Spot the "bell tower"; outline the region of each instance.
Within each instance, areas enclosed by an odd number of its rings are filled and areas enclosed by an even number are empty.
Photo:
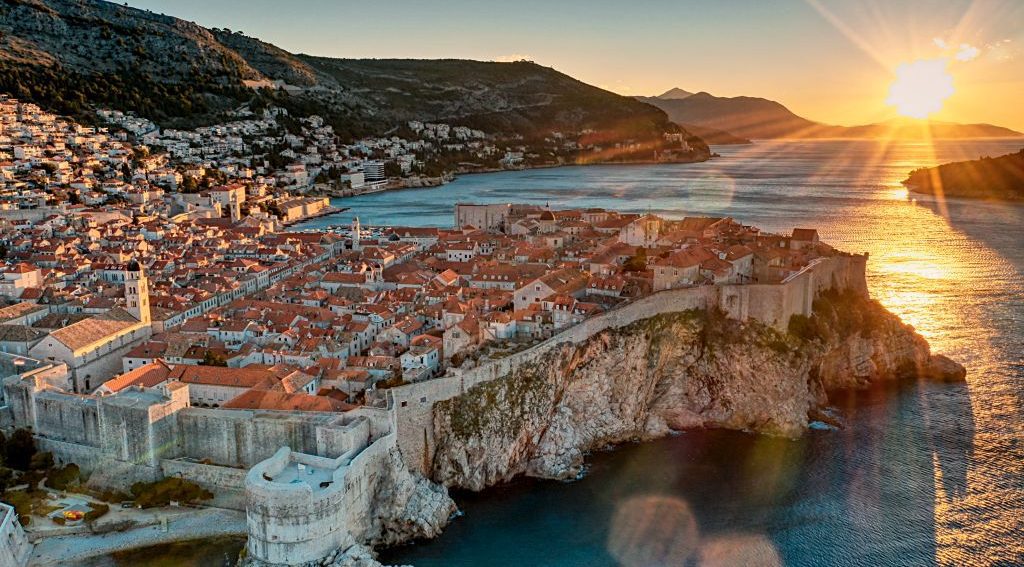
[[[351,230],[352,250],[361,250],[360,237],[361,231],[361,227],[360,222],[358,217],[354,217],[351,226]]]
[[[128,311],[141,322],[147,324],[151,324],[151,319],[148,289],[148,279],[145,275],[143,267],[138,261],[133,259],[127,266],[125,281],[125,297]]]

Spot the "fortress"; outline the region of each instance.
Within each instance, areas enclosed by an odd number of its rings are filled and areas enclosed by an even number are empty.
[[[793,314],[809,315],[816,295],[829,288],[853,290],[866,295],[865,256],[837,255],[816,260],[779,284],[741,284],[709,285],[660,291],[591,318],[521,352],[464,369],[450,369],[443,377],[388,389],[385,407],[364,406],[342,413],[229,410],[189,407],[188,385],[177,381],[151,388],[132,387],[107,396],[73,393],[67,388],[71,371],[65,363],[0,353],[0,371],[4,375],[0,408],[0,429],[31,428],[41,450],[51,451],[58,463],[74,462],[91,475],[91,485],[125,488],[136,481],[176,476],[193,481],[216,494],[213,505],[247,511],[248,561],[261,565],[296,565],[318,560],[343,547],[373,539],[383,512],[380,505],[396,475],[427,474],[434,445],[433,404],[461,395],[478,383],[502,379],[519,366],[567,342],[577,344],[607,329],[618,328],[662,313],[717,308],[736,320],[754,319],[783,330]],[[393,471],[396,454],[402,471]]]

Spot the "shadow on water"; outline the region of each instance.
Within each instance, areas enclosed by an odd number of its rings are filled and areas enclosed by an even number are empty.
[[[911,193],[908,197],[916,201],[917,205],[927,208],[939,217],[943,217],[950,226],[977,241],[985,244],[1003,257],[1020,271],[1024,269],[1024,248],[1020,247],[1021,229],[1024,225],[1024,203],[1006,203],[961,199],[948,199],[941,203],[932,196]]]
[[[589,456],[589,475],[574,483],[522,479],[478,493],[455,494],[465,516],[454,521],[439,539],[382,551],[384,563],[413,563],[419,567],[486,564],[496,566],[545,565],[571,566],[656,565],[928,565],[937,563],[936,524],[937,482],[943,499],[958,499],[967,492],[968,469],[973,449],[973,417],[967,388],[961,385],[915,383],[837,395],[834,402],[849,426],[841,430],[811,431],[796,441],[725,430],[693,431],[649,443],[631,444]]]

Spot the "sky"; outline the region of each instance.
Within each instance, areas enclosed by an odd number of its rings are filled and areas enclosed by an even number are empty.
[[[345,0],[128,0],[128,5],[190,20],[207,27],[228,28],[267,41],[291,52],[345,58],[459,58],[498,61],[528,59],[597,86],[626,95],[655,95],[674,87],[721,96],[757,96],[777,100],[801,116],[824,123],[850,125],[874,122],[894,117],[902,108],[890,91],[897,76],[928,68],[946,74],[938,89],[929,80],[910,81],[909,90],[937,99],[924,105],[932,119],[970,123],[983,122],[1024,130],[1024,0],[858,0],[701,0],[561,0],[501,2],[486,0],[377,0],[356,2]]]

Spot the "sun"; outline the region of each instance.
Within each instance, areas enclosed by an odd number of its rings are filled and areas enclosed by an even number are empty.
[[[954,93],[953,79],[947,69],[947,61],[943,59],[922,59],[916,61],[899,65],[895,70],[896,78],[890,87],[886,104],[896,107],[897,112],[902,116],[923,119],[941,110],[944,100]]]

